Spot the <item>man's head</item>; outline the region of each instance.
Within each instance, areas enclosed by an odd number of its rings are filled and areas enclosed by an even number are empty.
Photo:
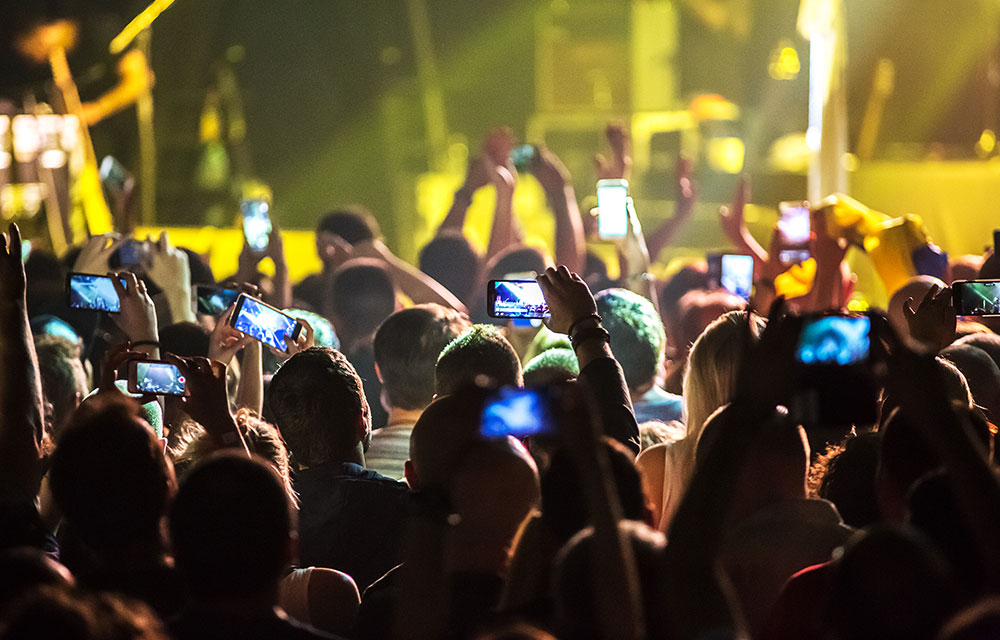
[[[348,348],[352,341],[373,335],[379,324],[396,310],[396,290],[390,275],[380,262],[369,259],[355,259],[342,264],[334,273],[328,299],[328,314],[343,345]]]
[[[570,348],[556,348],[545,350],[526,363],[524,367],[524,377],[525,385],[531,387],[569,381],[575,379],[579,374],[579,364],[574,351]]]
[[[610,335],[612,353],[621,365],[630,391],[643,391],[652,385],[663,357],[665,334],[662,322],[654,306],[649,300],[630,291],[616,288],[603,291],[596,296],[597,308]]]
[[[405,473],[408,484],[414,489],[446,489],[457,472],[466,451],[475,443],[481,441],[480,426],[483,409],[487,395],[485,389],[467,388],[437,399],[424,410],[411,432],[410,441],[410,457],[405,466]]]
[[[925,294],[935,285],[942,289],[946,286],[941,280],[932,276],[919,275],[910,278],[890,296],[887,311],[887,317],[892,327],[900,338],[906,340],[910,338],[909,327],[904,312],[904,306],[908,299],[914,299],[912,305],[914,309],[918,307]]]
[[[383,321],[376,332],[374,340],[374,353],[375,361],[382,384],[383,393],[390,407],[408,410],[424,409],[432,400],[434,395],[434,371],[439,356],[445,347],[472,325],[464,314],[435,304],[425,304],[395,312]]]
[[[170,535],[177,567],[191,594],[204,598],[230,598],[275,592],[282,572],[294,558],[294,524],[291,507],[284,488],[274,469],[263,460],[233,453],[220,453],[197,465],[185,478],[178,491],[170,512]]]
[[[481,258],[464,235],[458,231],[450,233],[441,233],[424,246],[420,253],[418,262],[420,270],[444,286],[467,305],[476,297]]]
[[[80,345],[65,338],[45,334],[35,337],[35,345],[44,398],[51,411],[50,421],[54,436],[58,438],[62,428],[88,392],[85,372],[80,357]]]
[[[477,324],[468,329],[444,348],[437,362],[435,370],[435,391],[438,396],[450,394],[467,387],[477,386],[477,382],[484,378],[491,384],[497,386],[523,386],[523,375],[520,361],[514,348],[494,326]]]
[[[313,347],[294,355],[275,373],[267,390],[268,404],[277,426],[283,436],[296,464],[308,467],[346,459],[359,444],[366,443],[370,437],[370,412],[361,381],[355,369],[342,353],[329,348]]]
[[[335,266],[344,260],[350,251],[350,247],[361,242],[377,239],[380,235],[379,227],[373,215],[362,207],[356,206],[331,212],[319,219],[316,231],[317,252],[323,262]]]
[[[974,400],[976,404],[986,409],[993,420],[1000,419],[1000,369],[987,352],[969,343],[962,344],[952,344],[940,352],[940,357],[949,361],[957,367],[965,377]]]
[[[173,470],[151,428],[139,417],[138,406],[126,397],[101,394],[85,403],[77,412],[64,431],[52,459],[50,482],[55,501],[76,533],[87,544],[98,551],[124,548],[132,544],[146,544],[159,541],[159,525],[175,483]]]
[[[679,301],[676,321],[669,336],[676,356],[682,357],[688,353],[695,340],[717,319],[727,313],[745,308],[746,304],[743,299],[723,290],[706,291],[696,290],[684,295]]]

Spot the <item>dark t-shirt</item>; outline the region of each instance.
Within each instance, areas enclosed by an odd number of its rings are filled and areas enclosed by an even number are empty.
[[[240,618],[187,611],[169,622],[168,629],[171,637],[175,640],[301,640],[336,639],[337,637],[318,630],[291,619],[275,615],[265,618]]]
[[[352,463],[329,463],[293,473],[293,484],[300,497],[299,530],[300,560],[301,566],[316,566],[336,569],[351,575],[361,591],[399,563],[399,545],[406,513],[405,499],[408,492],[408,485],[385,477]]]

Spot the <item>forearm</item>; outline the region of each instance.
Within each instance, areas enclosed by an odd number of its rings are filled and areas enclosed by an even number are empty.
[[[520,231],[517,227],[513,211],[513,186],[499,185],[496,190],[496,205],[493,223],[485,261],[488,262],[505,249],[521,242]]]
[[[384,257],[395,285],[409,298],[415,303],[436,303],[463,312],[467,311],[464,304],[446,288],[435,280],[412,265],[390,253]]]
[[[621,368],[614,359],[607,344],[597,340],[591,340],[580,345],[576,350],[580,366],[579,382],[587,388],[600,415],[605,434],[621,443],[631,450],[633,454],[638,454],[640,447],[639,430],[633,411],[629,394]]]
[[[185,322],[196,323],[197,319],[193,309],[190,283],[185,286],[179,287],[172,287],[164,291],[167,298],[167,303],[169,307],[171,320],[175,323]]]
[[[292,303],[292,289],[287,267],[283,260],[280,263],[275,261],[275,274],[273,279],[274,291],[271,297],[271,304],[281,309],[289,308]]]
[[[663,250],[672,244],[683,228],[687,221],[687,217],[675,215],[660,224],[653,232],[646,237],[646,244],[648,248],[648,254],[650,259],[655,261]]]
[[[260,415],[263,407],[262,354],[261,342],[254,340],[244,348],[242,362],[240,379],[236,392],[236,407],[249,409]]]
[[[17,303],[0,303],[6,306],[0,313],[3,318],[0,324],[0,361],[4,369],[0,373],[0,479],[0,493],[17,495],[32,500],[37,491],[40,478],[40,446],[43,430],[42,394],[37,360],[34,349],[25,306],[22,301]]]
[[[584,267],[584,260],[585,243],[583,225],[574,190],[572,185],[567,185],[559,192],[554,192],[549,195],[549,202],[555,216],[555,259],[557,264],[566,265],[572,272],[582,272]]]
[[[472,201],[472,192],[464,186],[455,192],[452,204],[443,221],[438,228],[437,233],[439,235],[445,231],[456,231],[461,232],[464,226],[466,215]]]

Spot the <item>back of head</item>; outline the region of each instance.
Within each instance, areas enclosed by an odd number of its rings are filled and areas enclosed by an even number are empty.
[[[693,343],[710,324],[720,317],[729,312],[744,309],[747,305],[741,298],[723,290],[706,291],[702,290],[696,290],[688,293],[680,300],[677,320],[671,336],[677,343],[672,346],[681,354],[687,353]]]
[[[905,339],[909,337],[909,328],[904,313],[904,305],[908,299],[913,298],[914,309],[920,303],[927,291],[936,285],[943,289],[946,285],[939,279],[932,276],[919,275],[910,278],[890,296],[887,311],[887,318],[898,336]]]
[[[28,546],[0,552],[0,619],[3,619],[5,610],[17,597],[43,586],[59,586],[72,584],[73,578],[68,569],[40,550]]]
[[[1000,596],[990,596],[965,609],[953,617],[942,629],[937,640],[994,640],[1000,636]]]
[[[539,249],[521,245],[514,245],[499,253],[488,265],[488,279],[503,279],[510,274],[533,272],[539,274],[545,271],[549,263],[548,259]]]
[[[818,495],[834,504],[846,524],[858,529],[873,524],[879,520],[878,502],[875,493],[875,479],[878,466],[881,432],[863,432],[855,436],[848,438],[832,456],[828,453],[821,456],[813,466],[814,471],[819,465],[823,465],[822,476],[819,480]]]
[[[0,640],[30,640],[54,638],[61,640],[167,640],[167,636],[155,614],[144,603],[126,599],[110,593],[89,594],[64,586],[47,586],[26,595],[14,603],[11,610],[0,623]]]
[[[421,490],[430,488],[445,489],[458,469],[465,452],[475,443],[481,441],[480,426],[486,395],[484,389],[466,388],[454,394],[438,398],[425,409],[415,424],[410,437],[410,460],[407,465],[407,480],[412,488]]]
[[[438,234],[420,252],[418,261],[419,269],[444,286],[467,305],[476,294],[475,289],[479,281],[480,257],[468,240],[460,231]]]
[[[344,263],[334,273],[329,296],[329,314],[338,335],[345,343],[350,340],[373,334],[381,322],[396,310],[396,290],[391,277],[386,269],[380,262],[370,259],[355,259]]]
[[[579,373],[579,364],[574,351],[570,348],[555,348],[544,351],[527,362],[524,367],[524,384],[529,387],[545,385],[568,381],[576,378]]]
[[[973,398],[967,380],[961,371],[950,361],[939,356],[934,359],[937,366],[949,400],[955,405],[969,408],[973,407]],[[884,425],[889,416],[898,405],[894,396],[884,389],[880,407],[880,425]]]
[[[589,515],[581,487],[580,471],[567,449],[560,447],[554,453],[541,478],[542,504],[542,520],[557,537],[561,544],[586,527],[589,521]],[[601,440],[608,458],[622,509],[622,517],[626,520],[648,522],[650,513],[645,501],[640,476],[631,453],[615,440],[606,437]]]
[[[949,562],[961,584],[965,593],[981,593],[984,587],[985,569],[982,557],[978,550],[974,534],[967,524],[950,483],[948,475],[943,471],[926,476],[915,484],[906,499],[910,524],[929,538]]]
[[[967,382],[975,403],[987,409],[992,417],[1000,416],[1000,369],[987,352],[971,344],[952,344],[941,351],[940,356],[954,364],[963,374]]]
[[[707,289],[710,285],[705,264],[689,264],[682,267],[669,278],[661,283],[658,289],[658,300],[661,313],[668,332],[677,325],[680,314],[680,300],[690,291]]]
[[[751,314],[749,323],[746,311],[731,311],[718,318],[707,327],[692,345],[689,355],[683,383],[683,394],[688,436],[698,438],[706,419],[717,409],[730,401],[735,387],[739,370],[748,351],[756,341],[763,326],[763,320]]]
[[[343,459],[365,436],[369,428],[369,409],[361,381],[354,368],[341,352],[328,348],[314,347],[293,355],[274,375],[267,390],[268,406],[296,464],[304,466],[313,466]]]
[[[435,392],[434,383],[435,366],[443,349],[472,325],[464,314],[435,304],[424,304],[392,313],[379,327],[374,337],[374,356],[383,384],[382,389],[391,407],[409,410],[424,409],[432,400]]]
[[[596,297],[598,312],[602,317],[604,326],[609,332],[612,352],[622,366],[628,387],[634,391],[652,383],[655,377],[663,356],[665,337],[663,324],[653,304],[645,298],[625,289],[610,289],[599,293]]]
[[[553,590],[556,606],[556,618],[561,637],[584,639],[600,638],[602,626],[598,617],[602,609],[594,597],[595,591],[594,586],[601,578],[594,561],[594,532],[591,527],[577,533],[563,548],[556,558],[553,579]],[[661,580],[665,542],[663,536],[642,523],[624,520],[619,522],[619,528],[628,538],[634,555],[646,621],[646,633],[649,638],[669,637],[665,628],[658,623],[663,607],[659,586]]]
[[[847,547],[837,567],[827,620],[838,637],[847,640],[882,640],[888,638],[931,639],[953,609],[955,598],[953,578],[945,561],[922,536],[908,530],[885,528],[874,528],[867,532],[859,533]]]
[[[166,326],[159,330],[159,337],[162,351],[185,357],[208,357],[210,342],[210,333],[202,326],[192,322],[182,322]]]
[[[58,438],[58,432],[69,418],[72,412],[87,393],[86,375],[80,358],[81,352],[80,345],[65,338],[51,335],[40,335],[35,338],[35,350],[37,355],[44,399],[51,405],[52,413],[50,422]]]
[[[177,567],[189,590],[195,595],[210,598],[225,598],[264,594],[275,588],[283,570],[290,561],[291,536],[293,531],[292,509],[283,486],[273,469],[263,460],[232,453],[221,453],[209,458],[191,471],[180,486],[170,512],[170,534]]]
[[[444,348],[440,355],[435,368],[435,390],[437,395],[448,395],[467,387],[475,386],[485,378],[488,383],[495,386],[523,386],[523,375],[519,357],[513,347],[495,326],[478,324],[468,329]]]
[[[371,212],[359,206],[354,206],[347,208],[333,211],[320,218],[317,228],[317,234],[326,233],[338,236],[351,245],[375,239],[381,235],[377,222]]]
[[[134,543],[146,543],[159,540],[159,525],[173,487],[173,470],[151,428],[138,415],[138,405],[124,397],[102,394],[86,402],[67,426],[53,456],[49,477],[53,496],[73,530],[83,541],[96,550],[112,550]]]

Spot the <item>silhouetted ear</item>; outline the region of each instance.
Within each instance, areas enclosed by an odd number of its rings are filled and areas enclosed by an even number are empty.
[[[407,483],[412,490],[416,490],[419,486],[419,482],[415,468],[411,459],[407,459],[404,465],[404,477]]]
[[[375,362],[375,369],[377,377],[380,383],[384,383],[383,377],[380,371],[380,368],[377,362]]]

